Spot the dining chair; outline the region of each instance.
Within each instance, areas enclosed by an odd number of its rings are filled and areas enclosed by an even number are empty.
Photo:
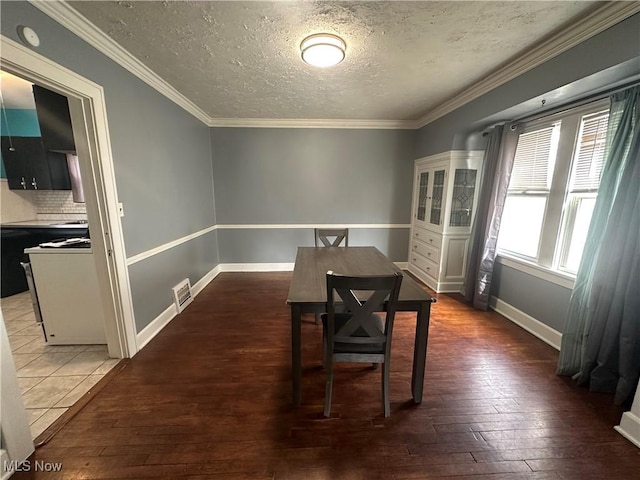
[[[382,364],[382,393],[385,418],[390,416],[389,381],[391,343],[396,306],[403,276],[401,272],[382,276],[343,276],[330,271],[326,273],[327,291],[327,314],[322,314],[323,332],[323,365],[326,370],[324,416],[330,416],[333,387],[334,364],[340,362],[349,362]],[[338,298],[336,306],[336,293]],[[386,300],[386,310],[384,306]]]
[[[339,247],[344,240],[344,246],[348,247],[349,242],[348,237],[349,232],[348,228],[338,229],[321,229],[318,228],[314,229],[315,241],[315,247]],[[321,322],[320,313],[315,313],[315,322],[318,326]]]
[[[315,247],[339,247],[344,240],[344,247],[349,247],[348,236],[349,232],[348,228],[341,229],[315,229]]]

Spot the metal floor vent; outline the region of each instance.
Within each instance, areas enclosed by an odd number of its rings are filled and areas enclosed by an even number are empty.
[[[173,288],[174,299],[179,313],[183,311],[193,300],[190,283],[189,279],[185,279]]]

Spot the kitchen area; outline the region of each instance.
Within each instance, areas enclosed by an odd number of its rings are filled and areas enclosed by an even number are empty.
[[[16,368],[19,385],[29,417],[32,436],[34,440],[94,386],[119,360],[108,358],[103,309],[91,243],[78,158],[76,154],[67,98],[4,71],[0,72],[2,161],[0,172],[1,286],[0,306]]]

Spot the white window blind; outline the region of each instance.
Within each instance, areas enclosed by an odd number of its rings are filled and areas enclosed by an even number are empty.
[[[553,162],[552,155],[555,149],[554,140],[554,133],[557,125],[522,134],[521,134],[518,141],[509,187],[509,191],[514,192],[530,190],[537,190],[548,191],[550,187]]]
[[[590,115],[584,116],[581,121],[578,144],[574,158],[574,163],[570,188],[570,192],[582,192],[597,191],[600,181],[604,160],[604,155],[606,136],[609,116],[608,112],[600,112]]]

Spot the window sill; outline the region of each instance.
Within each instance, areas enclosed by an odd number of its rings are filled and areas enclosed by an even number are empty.
[[[575,277],[569,274],[549,269],[525,260],[509,256],[503,253],[497,253],[496,262],[519,271],[569,289],[573,289]]]

